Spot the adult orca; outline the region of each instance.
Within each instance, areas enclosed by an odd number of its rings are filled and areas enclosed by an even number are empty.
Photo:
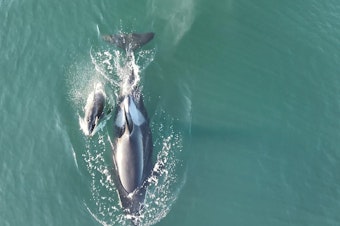
[[[97,83],[94,89],[89,95],[84,109],[85,113],[84,118],[79,120],[81,128],[85,134],[85,135],[89,136],[93,136],[96,131],[96,129],[98,125],[104,114],[103,113],[105,102],[106,96],[101,83]]]
[[[152,160],[152,155],[153,147],[151,131],[149,125],[149,121],[146,109],[144,105],[140,88],[137,86],[132,87],[128,93],[121,92],[120,96],[117,101],[116,112],[114,120],[114,130],[115,138],[112,144],[113,154],[113,161],[115,166],[116,184],[122,207],[127,215],[128,214],[133,218],[138,216],[143,206],[147,185],[147,179],[151,174],[153,165]],[[142,34],[129,34],[107,35],[102,38],[107,41],[125,50],[127,59],[126,63],[131,66],[132,55],[135,50],[149,42],[154,37],[154,33],[146,33]],[[132,67],[129,76],[129,83],[133,82],[135,75]]]

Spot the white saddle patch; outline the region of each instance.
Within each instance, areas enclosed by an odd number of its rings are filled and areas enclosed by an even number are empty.
[[[121,128],[124,127],[124,126],[126,122],[125,116],[123,110],[120,110],[117,115],[116,120],[115,122],[116,126]]]

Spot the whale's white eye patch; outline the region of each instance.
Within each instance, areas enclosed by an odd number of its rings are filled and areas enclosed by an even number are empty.
[[[117,114],[116,120],[115,123],[117,127],[124,127],[124,126],[126,122],[125,116],[123,110],[120,110]]]
[[[131,118],[134,124],[136,124],[138,126],[142,125],[146,120],[142,113],[137,108],[133,100],[130,100],[129,111],[129,112],[131,116]]]

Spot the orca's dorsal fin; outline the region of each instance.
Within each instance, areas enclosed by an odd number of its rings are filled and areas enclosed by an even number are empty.
[[[110,35],[104,35],[103,38],[106,41],[115,45],[120,48],[124,49],[127,51],[133,51],[141,47],[146,44],[153,39],[155,33],[151,32],[147,32],[149,33],[133,33],[127,34],[123,33]]]

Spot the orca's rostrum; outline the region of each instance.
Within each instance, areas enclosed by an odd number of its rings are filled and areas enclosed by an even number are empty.
[[[138,216],[144,202],[147,183],[147,179],[151,174],[153,165],[152,160],[152,152],[153,148],[152,137],[147,112],[144,106],[142,96],[138,85],[132,87],[128,93],[121,92],[117,102],[115,118],[114,119],[114,130],[115,137],[112,144],[113,154],[113,161],[115,166],[116,184],[122,206],[125,212],[133,216]],[[123,34],[107,35],[103,36],[104,40],[116,45],[116,46],[125,50],[127,58],[127,64],[131,63],[129,61],[133,52],[153,39],[155,33],[134,34]],[[132,67],[129,76],[129,81],[133,81],[135,76]]]

